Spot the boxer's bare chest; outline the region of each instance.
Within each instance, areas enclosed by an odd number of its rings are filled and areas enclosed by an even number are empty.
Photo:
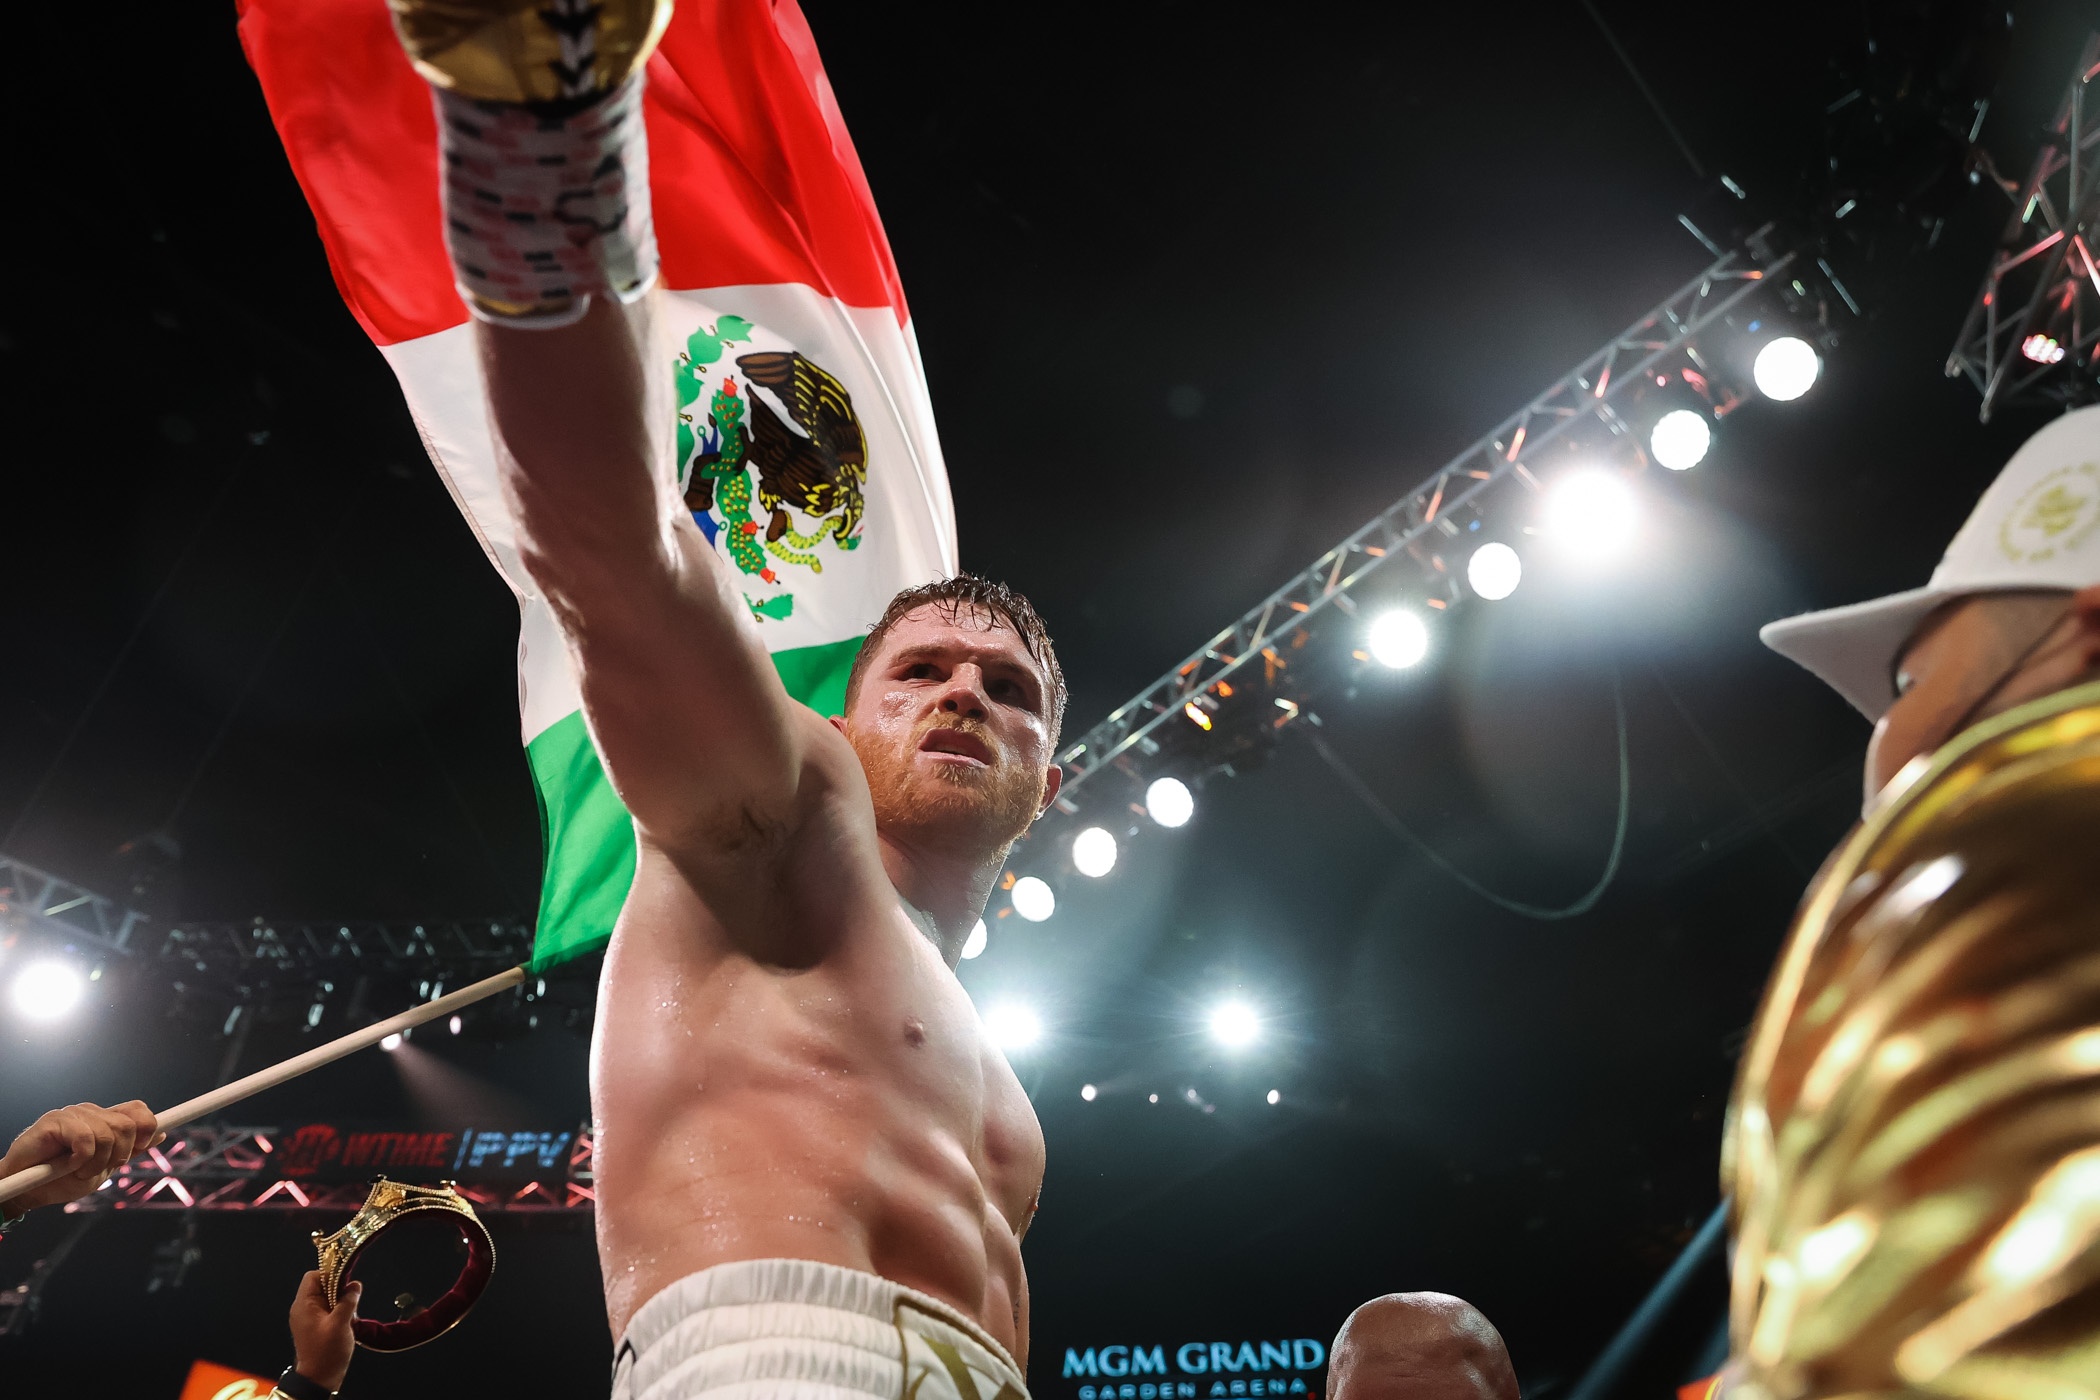
[[[971,1256],[961,1272],[1019,1277],[1018,1239],[1033,1209],[1043,1170],[1044,1141],[1032,1106],[1004,1055],[989,1043],[969,996],[928,939],[894,900],[865,901],[822,962],[803,969],[768,966],[730,952],[707,910],[677,876],[645,860],[606,961],[593,1059],[593,1100],[601,1132],[601,1211],[618,1211],[625,1181],[637,1198],[707,1199],[713,1241],[746,1258],[780,1250],[799,1257],[826,1257],[813,1243],[784,1238],[779,1221],[829,1221],[853,1233],[883,1224],[903,1236],[934,1240],[936,1253]],[[935,1221],[983,1220],[971,1238],[939,1241]],[[896,1276],[882,1261],[838,1261]]]

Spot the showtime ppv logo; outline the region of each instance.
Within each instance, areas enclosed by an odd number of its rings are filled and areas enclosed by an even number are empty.
[[[458,1132],[410,1132],[354,1131],[324,1122],[302,1125],[283,1139],[276,1166],[286,1178],[367,1175],[376,1171],[412,1176],[442,1173],[464,1181],[498,1175],[530,1175],[563,1169],[571,1133],[466,1129]]]
[[[1116,1345],[1064,1350],[1063,1377],[1130,1377],[1117,1383],[1079,1385],[1077,1400],[1210,1400],[1214,1397],[1259,1397],[1309,1393],[1304,1376],[1275,1373],[1316,1370],[1326,1361],[1325,1344],[1313,1339],[1268,1342],[1188,1342],[1173,1351],[1174,1369],[1184,1376],[1206,1376],[1206,1381],[1170,1379],[1165,1346]]]

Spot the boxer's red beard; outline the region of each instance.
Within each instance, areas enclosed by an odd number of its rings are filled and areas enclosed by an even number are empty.
[[[1019,837],[1034,819],[1042,801],[1044,774],[1016,763],[1000,742],[981,725],[928,723],[917,727],[901,745],[890,744],[883,733],[849,735],[869,781],[878,830],[914,830],[1003,845]],[[919,746],[929,732],[944,727],[977,736],[994,757],[986,768],[943,762],[929,764],[921,759]]]

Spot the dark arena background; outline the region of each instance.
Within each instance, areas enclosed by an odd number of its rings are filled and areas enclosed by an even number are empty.
[[[1073,688],[1066,735],[1087,778],[1018,850],[963,979],[1032,1095],[1050,1148],[1040,1215],[1027,1238],[1034,1394],[1053,1400],[1322,1393],[1326,1346],[1356,1303],[1395,1290],[1461,1294],[1503,1331],[1527,1396],[1664,1397],[1718,1365],[1725,1286],[1713,1217],[1722,1108],[1765,974],[1801,889],[1857,814],[1864,725],[1834,694],[1756,642],[1765,620],[1917,584],[2015,444],[2091,384],[2078,354],[1989,374],[1971,312],[2099,18],[2077,4],[1670,5],[976,7],[805,5],[895,249],[925,359],[969,569],[1013,583],[1048,619]],[[516,611],[426,460],[392,375],[345,310],[224,6],[132,6],[99,20],[116,62],[51,63],[41,106],[0,339],[10,430],[0,706],[0,1136],[68,1101],[173,1103],[520,959],[540,882],[539,815],[517,742]],[[603,1394],[610,1352],[591,1228],[587,1067],[596,967],[590,960],[219,1114],[73,1212],[39,1210],[0,1244],[0,1393],[176,1396],[196,1359],[272,1375],[291,1358],[284,1315],[316,1230],[341,1225],[373,1175],[460,1180],[483,1202],[500,1263],[487,1297],[452,1336],[352,1368],[353,1395]],[[1580,452],[1620,465],[1634,496],[1572,506],[1605,549],[1556,551],[1534,487]],[[1807,343],[1821,372],[1798,398],[1760,392],[1752,357],[1781,333]],[[1688,471],[1650,434],[1670,408],[1690,409],[1711,446]],[[1521,583],[1499,602],[1466,559],[1496,541],[1522,555]],[[35,15],[35,53],[77,48],[76,16]],[[1668,1273],[1670,1284],[1601,1374],[1581,1380]]]

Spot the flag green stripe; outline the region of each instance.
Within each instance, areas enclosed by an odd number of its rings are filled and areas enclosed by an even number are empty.
[[[540,805],[544,862],[542,897],[529,970],[537,973],[605,946],[634,877],[635,851],[631,819],[609,783],[579,711],[560,720],[532,740],[526,750]],[[847,678],[862,641],[856,637],[833,643],[776,652],[771,656],[790,696],[824,715],[842,714]]]

